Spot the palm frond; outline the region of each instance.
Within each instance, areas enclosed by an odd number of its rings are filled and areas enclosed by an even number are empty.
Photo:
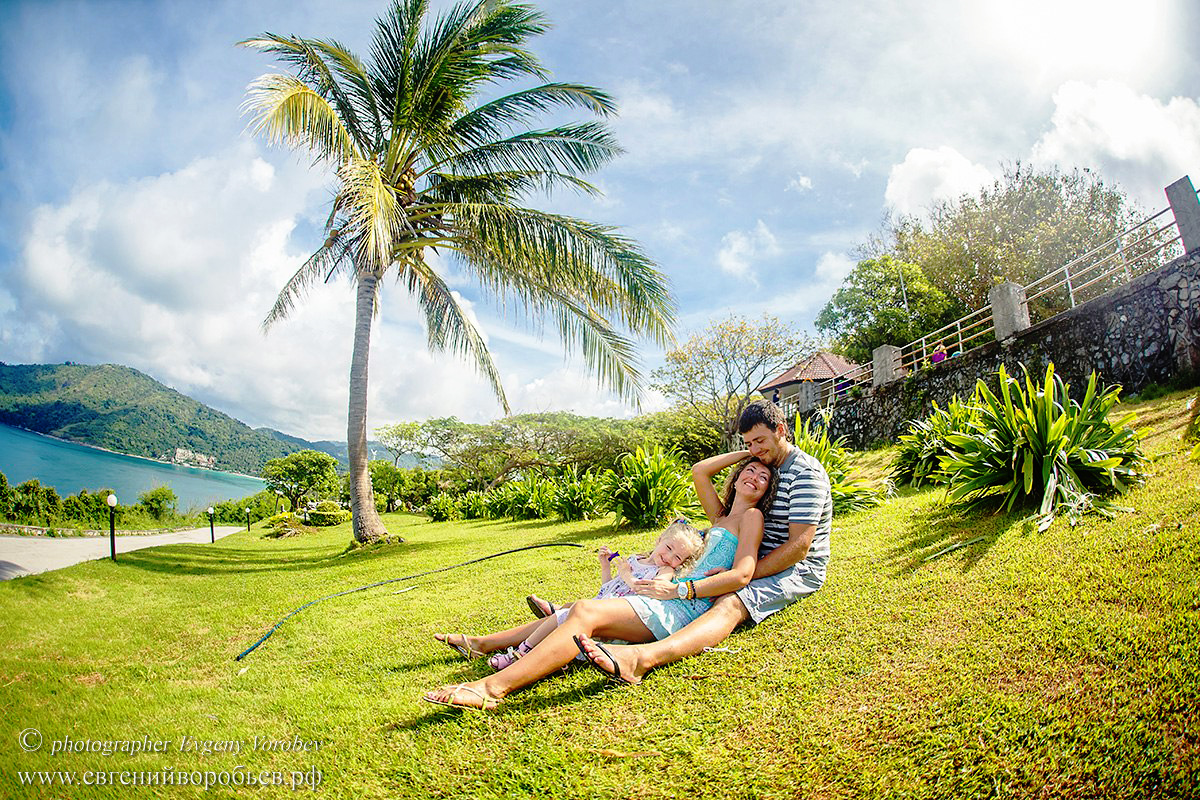
[[[598,122],[586,122],[544,130],[526,131],[504,139],[486,142],[436,159],[428,171],[450,171],[462,174],[483,174],[494,171],[533,170],[563,171],[572,174],[586,174],[596,171],[623,151],[606,125]]]
[[[269,143],[304,147],[313,153],[318,160],[329,160],[340,165],[356,153],[353,137],[329,102],[301,80],[290,75],[267,73],[250,84],[243,107],[244,112],[252,114],[251,133],[265,135]]]
[[[384,174],[379,164],[370,159],[352,158],[339,169],[339,177],[342,182],[343,210],[353,229],[361,234],[358,264],[360,269],[365,268],[380,271],[392,262],[396,248],[395,244],[402,236],[407,227],[403,206],[395,188]]]
[[[588,195],[599,195],[600,191],[593,185],[575,176],[562,173],[526,170],[522,171],[495,172],[477,176],[473,175],[464,176],[441,174],[431,176],[431,189],[430,194],[441,200],[456,203],[507,203],[535,191],[549,193],[558,188],[566,186]],[[422,195],[421,201],[430,201],[431,207],[440,204],[433,197]],[[421,209],[413,208],[417,214],[422,213]]]
[[[483,104],[458,118],[452,127],[452,132],[466,140],[481,143],[498,138],[511,127],[526,124],[541,114],[558,109],[581,109],[605,118],[616,114],[616,105],[610,95],[594,87],[570,83],[548,83],[517,91]]]
[[[360,149],[370,149],[370,140],[380,138],[382,132],[378,113],[363,67],[343,45],[331,40],[307,39],[295,36],[287,37],[266,33],[258,37],[245,40],[239,44],[277,55],[284,62],[292,66],[298,79],[331,104],[356,142]],[[372,124],[371,131],[364,129],[360,117],[365,114]]]
[[[285,284],[262,324],[262,330],[267,330],[270,326],[288,316],[299,298],[303,296],[311,285],[319,280],[326,280],[339,269],[351,266],[354,246],[351,236],[341,234],[332,230],[330,235],[322,246],[308,258]]]
[[[444,281],[421,258],[413,257],[405,263],[403,272],[409,291],[415,295],[425,315],[428,347],[435,352],[448,350],[471,359],[482,377],[487,381],[507,414],[511,413],[499,375],[486,343]]]
[[[616,234],[612,228],[568,217],[519,207],[446,203],[444,209],[458,233],[459,250],[485,287],[513,292],[529,306],[540,307],[541,286],[561,294],[582,297],[596,313],[617,315],[624,326],[663,345],[671,344],[674,308],[665,278],[634,242]]]
[[[602,383],[621,396],[639,404],[644,387],[643,375],[638,367],[635,348],[632,341],[619,333],[602,317],[584,303],[571,296],[546,289],[545,293],[552,301],[549,305],[554,315],[560,338],[567,352],[581,351],[586,364]]]

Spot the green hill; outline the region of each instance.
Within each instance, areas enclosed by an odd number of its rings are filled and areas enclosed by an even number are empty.
[[[170,388],[139,371],[119,365],[0,365],[0,423],[120,452],[173,461],[178,448],[213,459],[212,467],[257,475],[265,461],[311,446],[308,442],[292,437],[281,438],[252,428]]]

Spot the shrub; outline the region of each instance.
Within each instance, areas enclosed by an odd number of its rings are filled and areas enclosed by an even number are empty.
[[[425,507],[426,514],[435,522],[459,519],[461,515],[456,500],[445,492],[432,497]]]
[[[565,521],[592,519],[598,517],[603,513],[603,484],[599,477],[589,471],[581,473],[578,467],[572,467],[559,479],[554,496],[554,511]]]
[[[660,527],[688,505],[691,483],[686,470],[677,458],[664,452],[661,447],[656,445],[649,449],[638,447],[634,452],[623,455],[618,461],[618,471],[608,470],[604,478],[607,510],[616,514],[618,524],[640,528]]]
[[[284,512],[273,516],[264,521],[264,526],[269,530],[263,535],[268,538],[284,538],[309,533],[315,533],[317,528],[305,525],[294,513]]]
[[[994,394],[979,380],[975,393],[980,400],[978,421],[969,432],[947,436],[950,452],[942,461],[942,469],[947,475],[949,501],[969,505],[999,501],[1007,511],[1019,506],[1036,506],[1040,531],[1048,527],[1057,511],[1064,510],[1073,525],[1083,513],[1093,510],[1109,515],[1117,509],[1102,496],[1121,493],[1145,480],[1139,434],[1129,426],[1133,413],[1111,422],[1109,414],[1118,401],[1119,387],[1097,388],[1097,375],[1092,372],[1082,404],[1071,400],[1068,386],[1058,377],[1050,363],[1041,386],[1035,386],[1026,371],[1024,386],[1001,368],[999,372],[999,395]]]
[[[830,440],[827,427],[822,426],[819,431],[809,424],[810,420],[801,420],[798,416],[795,425],[795,443],[797,447],[820,461],[829,478],[834,514],[841,514],[873,507],[881,502],[881,492],[849,477],[850,468],[848,451],[841,444],[843,440]]]
[[[458,498],[457,505],[462,518],[467,519],[481,519],[488,517],[488,507],[483,493],[476,491],[470,491]]]
[[[973,395],[969,403],[961,403],[956,394],[944,410],[934,401],[933,412],[927,420],[911,420],[908,433],[901,435],[898,451],[892,464],[890,477],[899,484],[920,487],[923,483],[941,482],[940,471],[942,458],[950,452],[946,439],[948,435],[968,432],[978,419],[977,396]]]
[[[510,500],[507,514],[515,519],[546,519],[554,513],[554,500],[555,486],[551,481],[533,475],[510,483]]]
[[[215,522],[225,524],[245,525],[246,519],[245,508],[250,508],[251,521],[258,521],[274,516],[278,502],[278,496],[272,491],[263,490],[253,495],[237,500],[223,502],[214,505]]]
[[[138,498],[138,502],[153,519],[160,521],[169,516],[175,516],[178,499],[176,493],[167,486],[161,486],[142,493]]]
[[[308,520],[311,525],[321,527],[337,525],[349,521],[352,517],[352,512],[343,509],[336,503],[329,500],[319,502],[315,509],[308,512]]]

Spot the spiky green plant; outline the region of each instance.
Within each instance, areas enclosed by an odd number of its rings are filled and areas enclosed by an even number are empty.
[[[487,504],[483,493],[478,491],[468,491],[458,498],[456,502],[461,515],[463,519],[480,519],[487,517]]]
[[[508,516],[518,520],[537,519],[546,519],[554,514],[555,485],[549,480],[533,474],[509,484],[510,500],[508,507]]]
[[[795,422],[795,443],[797,447],[820,461],[829,478],[834,514],[842,514],[874,507],[882,501],[882,492],[850,477],[850,455],[842,445],[842,439],[831,440],[826,426],[810,425],[811,419],[802,419],[797,415]]]
[[[428,347],[435,352],[450,351],[473,361],[507,412],[509,407],[486,343],[443,275],[447,267],[474,281],[483,297],[550,322],[568,351],[578,351],[604,384],[629,397],[640,396],[643,382],[634,351],[634,337],[644,335],[663,345],[670,344],[673,310],[665,279],[635,243],[609,227],[527,207],[528,200],[556,189],[597,192],[585,179],[621,152],[604,119],[616,111],[609,95],[582,84],[553,82],[527,43],[549,27],[537,9],[507,0],[465,0],[433,16],[429,0],[395,0],[377,23],[368,61],[333,40],[265,34],[242,43],[278,57],[291,72],[269,72],[250,85],[245,105],[255,130],[272,142],[306,150],[334,171],[335,190],[325,227],[325,241],[284,285],[263,326],[287,316],[308,288],[341,272],[357,287],[349,393],[348,438],[355,539],[369,542],[387,534],[374,506],[367,464],[367,370],[372,321],[380,307],[379,287],[389,274],[416,302],[426,326]],[[531,126],[544,116],[577,111],[599,119],[539,129]],[[527,79],[538,84],[507,94],[496,90],[506,81]]]
[[[564,520],[569,521],[597,518],[603,513],[603,484],[600,478],[592,472],[581,472],[577,466],[572,466],[558,479],[554,496],[554,511]]]
[[[461,519],[461,514],[456,499],[448,494],[442,493],[432,497],[425,507],[425,512],[433,522]]]
[[[970,431],[946,436],[950,451],[942,460],[950,502],[971,505],[999,503],[1006,511],[1019,507],[1035,507],[1040,530],[1049,526],[1057,512],[1063,511],[1073,525],[1082,514],[1095,510],[1108,516],[1118,509],[1108,498],[1146,480],[1139,433],[1129,425],[1136,416],[1131,413],[1114,420],[1109,417],[1119,399],[1119,387],[1098,388],[1097,374],[1091,373],[1082,403],[1071,400],[1068,387],[1049,364],[1042,382],[1036,385],[1025,370],[1023,386],[1002,367],[998,372],[999,394],[992,393],[981,379],[976,385],[980,417]]]
[[[692,488],[688,472],[676,456],[663,451],[659,445],[648,448],[639,446],[633,453],[627,453],[619,459],[617,470],[608,470],[604,477],[607,509],[616,515],[617,524],[640,528],[652,528],[661,526],[693,504],[690,497]]]
[[[933,402],[933,412],[926,420],[911,420],[908,432],[901,435],[897,452],[892,464],[890,476],[897,484],[919,487],[925,483],[941,482],[941,458],[948,453],[947,435],[967,432],[978,418],[977,401],[974,395],[967,403],[961,402],[955,394],[945,409]]]
[[[502,519],[508,517],[513,500],[514,491],[511,484],[504,484],[488,491],[483,495],[485,507],[485,516],[489,519]]]

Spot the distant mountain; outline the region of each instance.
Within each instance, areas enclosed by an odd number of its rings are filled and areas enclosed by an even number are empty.
[[[312,442],[265,428],[255,430],[241,422],[180,393],[134,369],[118,365],[10,365],[0,362],[0,423],[124,453],[258,475],[265,461],[303,449],[316,449],[336,457],[344,470],[348,464],[346,443]],[[370,443],[371,457],[391,458],[377,443]]]
[[[338,442],[326,440],[310,441],[286,434],[270,428],[263,427],[254,430],[264,433],[277,439],[282,442],[297,445],[298,449],[312,449],[329,454],[338,460],[341,469],[347,470],[349,466],[348,446],[346,442]],[[393,456],[383,445],[375,441],[368,441],[369,459],[381,459],[392,460]],[[399,461],[400,467],[414,466],[418,463],[415,457],[405,454]]]

